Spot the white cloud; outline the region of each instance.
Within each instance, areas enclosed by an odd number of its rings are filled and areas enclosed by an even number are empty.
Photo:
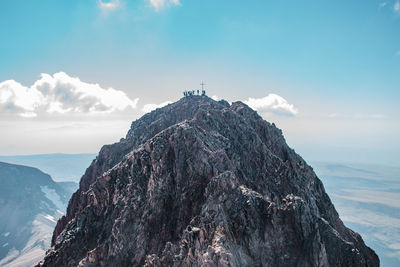
[[[150,4],[157,10],[158,10],[162,7],[164,6],[165,2],[164,0],[149,0]]]
[[[387,2],[381,2],[380,4],[379,2],[379,7],[382,8],[386,6],[387,6]]]
[[[393,9],[395,13],[400,14],[400,1],[396,1],[394,5]]]
[[[0,83],[0,105],[2,105],[1,109],[10,110],[15,107],[21,109],[26,112],[33,112],[39,105],[43,97],[41,93],[37,89],[32,90],[29,88],[23,86],[19,83],[13,80],[8,80]]]
[[[219,101],[220,100],[218,96],[216,95],[211,96],[212,99],[216,101]]]
[[[93,114],[110,113],[116,111],[122,111],[128,108],[135,109],[139,98],[132,100],[122,91],[111,88],[104,89],[98,84],[87,83],[82,81],[76,77],[71,77],[62,71],[51,75],[43,73],[40,78],[32,86],[27,87],[13,80],[7,80],[0,83],[0,112],[3,114],[17,114],[23,117],[35,117],[42,113],[49,114],[67,114],[76,113]]]
[[[146,0],[150,2],[150,3],[154,8],[154,9],[158,11],[159,10],[165,6],[168,5],[173,5],[175,6],[180,5],[180,1],[178,0]]]
[[[150,112],[158,108],[160,108],[172,103],[171,101],[165,101],[165,102],[158,104],[147,104],[143,106],[142,110],[145,114],[146,113]]]
[[[37,117],[37,114],[35,112],[31,112],[27,111],[28,112],[23,112],[19,114],[21,117],[30,118]]]
[[[103,2],[103,0],[98,0],[98,4],[101,9],[104,10],[114,10],[120,6],[120,1],[118,0],[111,1],[107,2]]]
[[[400,50],[398,50],[395,54],[396,56],[400,56]]]
[[[298,110],[295,108],[293,104],[289,104],[286,99],[278,95],[274,94],[268,94],[268,95],[262,98],[250,98],[246,101],[243,102],[252,108],[262,113],[272,113],[280,115],[294,116],[294,115],[298,114]]]

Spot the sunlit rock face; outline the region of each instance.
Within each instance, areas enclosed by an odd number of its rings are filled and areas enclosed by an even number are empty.
[[[104,146],[81,180],[79,189],[70,200],[67,215],[58,221],[53,236],[52,247],[40,265],[45,266],[258,266],[380,266],[376,253],[365,245],[360,235],[344,226],[322,185],[310,166],[287,145],[281,131],[261,118],[257,113],[241,102],[236,102],[231,105],[225,101],[215,101],[205,96],[191,96],[145,115],[133,123],[126,137],[116,144]]]

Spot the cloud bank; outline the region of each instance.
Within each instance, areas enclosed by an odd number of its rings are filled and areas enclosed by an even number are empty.
[[[29,87],[22,84],[14,80],[7,80],[0,83],[0,114],[3,116],[16,116],[28,118],[56,115],[89,115],[119,113],[129,110],[136,109],[139,98],[132,99],[127,96],[125,92],[111,88],[102,88],[98,83],[89,83],[82,81],[77,77],[72,77],[64,72],[59,72],[52,75],[44,73]],[[249,98],[245,103],[262,114],[271,114],[289,116],[295,116],[298,112],[293,104],[289,104],[287,100],[276,94],[270,94],[261,98]],[[150,103],[143,106],[141,111],[146,113],[172,103],[171,101],[166,101],[159,104]],[[212,96],[213,99],[218,100],[218,96]]]
[[[0,113],[12,115],[16,114],[23,117],[36,117],[41,114],[71,114],[75,113],[84,114],[108,114],[117,111],[136,108],[138,98],[132,100],[122,91],[111,88],[104,89],[98,84],[87,83],[82,81],[76,77],[72,77],[63,72],[59,72],[52,75],[42,73],[39,79],[30,87],[25,86],[14,80],[7,80],[0,83]]]
[[[258,111],[261,113],[272,113],[278,115],[294,116],[298,114],[298,110],[295,108],[293,104],[289,104],[287,100],[280,96],[275,94],[268,94],[268,95],[262,98],[250,98],[246,101],[244,101],[245,104]]]

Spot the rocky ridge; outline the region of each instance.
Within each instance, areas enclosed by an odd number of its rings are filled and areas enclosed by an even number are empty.
[[[145,115],[133,123],[126,137],[116,144],[104,146],[81,179],[80,187],[70,200],[66,216],[59,220],[53,234],[52,247],[39,266],[269,266],[379,266],[379,260],[374,251],[365,245],[360,235],[345,227],[325,191],[321,182],[303,159],[288,147],[280,130],[260,117],[257,113],[241,102],[236,102],[231,105],[225,101],[216,101],[204,96],[191,96]]]

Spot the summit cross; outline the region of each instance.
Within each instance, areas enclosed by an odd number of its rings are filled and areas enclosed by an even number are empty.
[[[204,91],[204,85],[207,85],[202,81],[200,85],[202,86],[202,91]]]

